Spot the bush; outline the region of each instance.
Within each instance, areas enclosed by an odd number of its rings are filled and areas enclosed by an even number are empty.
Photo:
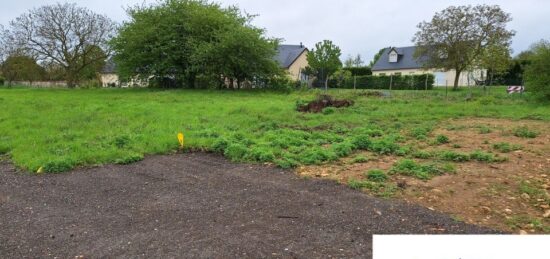
[[[5,82],[5,78],[1,76],[0,77],[0,86],[3,86]]]
[[[383,182],[387,181],[388,177],[384,171],[377,169],[372,169],[374,170],[370,170],[367,174],[367,179],[373,182]]]
[[[71,170],[75,166],[73,162],[69,160],[59,160],[55,161],[51,161],[46,163],[43,167],[44,172],[51,173],[58,173],[65,172]]]
[[[440,168],[432,164],[428,164],[424,165],[418,163],[413,160],[407,159],[403,159],[405,160],[398,161],[393,167],[390,172],[408,176],[412,176],[419,179],[424,180],[428,180],[434,177],[434,176],[441,175],[445,172]]]
[[[372,75],[372,71],[370,67],[367,66],[363,67],[346,67],[342,69],[350,72],[352,76],[368,76]]]
[[[525,82],[526,90],[531,92],[538,97],[543,100],[550,101],[550,42],[546,41],[542,41],[535,45],[532,50],[531,62],[529,66],[527,66],[525,73]]]
[[[353,151],[355,148],[355,146],[351,143],[347,142],[343,142],[341,143],[340,143],[333,145],[333,149],[335,154],[340,157],[344,157],[350,155]]]
[[[361,134],[354,137],[352,142],[355,147],[356,148],[362,150],[368,150],[371,144],[372,143],[369,135],[365,134]]]

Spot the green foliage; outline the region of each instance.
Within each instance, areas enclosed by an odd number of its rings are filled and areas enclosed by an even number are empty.
[[[348,142],[343,142],[341,143],[335,144],[333,147],[333,149],[335,153],[338,157],[343,157],[347,156],[351,154],[355,148],[355,147],[352,143]]]
[[[30,82],[39,80],[45,77],[45,71],[37,62],[34,58],[22,55],[14,55],[8,57],[0,66],[0,71],[6,79],[11,86],[11,81],[30,81]],[[1,85],[3,85],[3,79]]]
[[[412,176],[419,179],[424,180],[428,180],[436,176],[441,175],[445,173],[444,169],[449,169],[447,168],[441,168],[433,164],[420,164],[412,160],[408,159],[404,159],[399,161],[394,165],[390,171],[390,173],[395,174],[399,174],[408,176]]]
[[[71,170],[75,167],[75,163],[72,161],[68,159],[62,159],[61,157],[61,159],[50,161],[44,164],[42,168],[43,168],[44,172],[49,173],[59,173]]]
[[[373,182],[384,182],[388,180],[388,177],[386,173],[382,170],[376,169],[372,169],[374,170],[370,170],[366,175],[368,180],[369,180]]]
[[[331,76],[342,67],[342,63],[340,59],[341,51],[339,47],[335,45],[331,40],[325,40],[320,42],[315,45],[315,48],[310,51],[307,56],[307,59],[309,66],[317,76],[317,78],[324,82],[326,78]]]
[[[134,163],[140,161],[144,159],[144,156],[141,154],[129,154],[128,156],[115,160],[115,163],[118,164],[122,164],[124,165]]]
[[[369,161],[369,160],[366,156],[362,155],[358,155],[352,159],[351,162],[352,164],[361,163],[365,163]]]
[[[495,160],[495,158],[493,154],[492,154],[477,150],[478,151],[475,151],[470,154],[470,158],[471,160],[475,160],[481,162],[494,162]]]
[[[397,193],[398,189],[394,184],[381,182],[375,182],[367,180],[362,181],[362,180],[351,179],[348,183],[349,187],[356,190],[361,190],[366,189],[372,192],[377,196],[387,198],[393,197]]]
[[[1,76],[0,77],[0,86],[3,86],[5,82],[5,78]]]
[[[491,128],[484,125],[483,125],[479,127],[479,133],[482,134],[488,134],[492,132],[492,129]]]
[[[518,127],[513,130],[513,132],[514,136],[522,138],[534,138],[538,137],[539,133],[535,131],[530,130],[527,126],[521,126],[523,127]]]
[[[333,87],[347,89],[353,89],[355,84],[356,89],[390,89],[390,84],[392,90],[425,90],[427,85],[427,90],[432,90],[435,82],[435,77],[431,74],[427,74],[425,75],[403,75],[383,76],[375,76],[371,75],[367,76],[358,76],[355,78],[344,79],[343,81],[339,81],[335,78],[329,81],[330,86]]]
[[[431,130],[430,128],[422,127],[416,127],[411,130],[409,134],[413,137],[419,140],[423,140],[426,139]]]
[[[433,157],[433,154],[431,152],[425,151],[418,151],[416,152],[415,152],[411,155],[415,158],[422,159],[428,159]]]
[[[467,154],[459,153],[451,151],[445,151],[440,154],[440,157],[442,160],[456,162],[465,162],[470,160],[470,156]]]
[[[542,100],[550,101],[550,42],[546,41],[542,41],[532,47],[532,55],[530,58],[530,65],[526,67],[525,76],[525,84],[527,91],[531,91]]]
[[[438,135],[436,138],[436,142],[439,144],[446,144],[450,142],[450,141],[448,137],[444,135]]]
[[[508,153],[514,151],[521,150],[522,148],[520,145],[512,144],[505,142],[501,142],[493,145],[493,149],[497,150],[503,153]]]
[[[124,77],[132,77],[138,70],[140,74],[153,75],[160,79],[168,78],[168,81],[159,81],[161,86],[212,87],[222,87],[227,83],[232,87],[238,88],[245,87],[248,82],[259,88],[289,89],[279,67],[273,59],[278,41],[265,38],[264,30],[251,25],[252,16],[243,13],[235,7],[222,8],[219,4],[201,0],[163,0],[155,4],[137,6],[129,9],[130,21],[122,25],[117,36],[111,42],[119,72]],[[212,86],[197,85],[197,78],[216,78]]]
[[[248,153],[248,149],[245,145],[238,143],[235,143],[231,144],[225,149],[224,154],[227,158],[231,160],[236,162],[240,161],[244,161],[244,159]]]
[[[372,75],[372,71],[370,67],[366,66],[364,67],[345,67],[342,69],[350,72],[352,76],[368,76]]]
[[[322,111],[322,112],[324,115],[328,115],[332,114],[336,112],[336,108],[332,107],[326,107],[328,108],[324,108]]]
[[[69,161],[71,165],[85,166],[111,163],[135,154],[167,154],[178,149],[177,132],[185,132],[185,148],[189,150],[205,150],[224,154],[231,144],[241,148],[242,153],[227,150],[228,157],[235,157],[240,161],[256,162],[269,160],[281,167],[290,168],[309,163],[320,164],[340,158],[333,147],[340,143],[351,143],[355,150],[364,150],[387,154],[408,153],[415,159],[418,152],[410,152],[396,134],[418,127],[420,121],[425,125],[436,125],[454,118],[485,116],[508,119],[519,119],[534,115],[545,121],[550,121],[550,114],[547,107],[529,103],[523,98],[514,98],[507,95],[504,88],[491,92],[504,101],[482,108],[478,103],[463,103],[465,92],[449,92],[448,100],[438,97],[445,96],[444,89],[435,89],[432,96],[423,95],[416,97],[414,91],[393,93],[393,99],[357,97],[355,106],[348,109],[338,110],[338,116],[324,116],[320,114],[305,114],[294,111],[295,100],[310,100],[315,98],[316,92],[293,92],[289,94],[270,92],[186,90],[124,89],[84,89],[77,91],[61,89],[30,89],[17,87],[0,89],[0,147],[7,152],[15,165],[23,170],[34,171],[51,161]],[[354,91],[342,90],[330,90],[335,97],[344,98],[354,95]],[[440,159],[440,154],[434,152],[431,158]],[[472,89],[476,95],[482,93],[480,89]],[[255,148],[258,154],[251,155]]]

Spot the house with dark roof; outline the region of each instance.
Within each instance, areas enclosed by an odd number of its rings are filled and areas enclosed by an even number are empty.
[[[373,75],[410,75],[433,74],[435,78],[435,85],[438,86],[452,85],[455,79],[456,73],[454,70],[444,71],[439,69],[427,68],[424,65],[427,58],[425,57],[414,58],[414,54],[416,50],[416,46],[411,46],[409,47],[391,47],[384,49],[384,50],[381,56],[372,68]],[[486,70],[479,69],[469,73],[467,72],[461,73],[459,80],[459,85],[464,86],[475,85],[475,79],[482,77]]]
[[[308,66],[307,57],[309,51],[301,42],[300,45],[279,45],[274,59],[279,65],[282,68],[286,71],[292,80],[299,81],[307,81],[308,79],[304,72],[305,68]],[[114,87],[118,86],[122,87],[133,86],[142,86],[146,85],[146,81],[141,81],[136,78],[132,79],[129,83],[121,84],[116,69],[116,65],[111,58],[106,63],[100,74],[101,80],[103,87]]]
[[[309,50],[302,44],[298,45],[279,45],[277,51],[275,58],[275,60],[279,63],[280,67],[287,71],[290,77],[294,80],[307,81],[307,76],[303,73],[304,69],[308,66],[307,57]]]

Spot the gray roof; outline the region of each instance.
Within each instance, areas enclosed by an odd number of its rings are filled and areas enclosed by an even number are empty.
[[[279,64],[282,68],[289,68],[303,52],[307,50],[303,45],[279,45],[275,59]]]
[[[116,66],[115,62],[111,59],[108,59],[105,64],[103,68],[102,69],[101,73],[104,74],[115,74],[116,72]]]
[[[394,47],[386,48],[381,56],[374,66],[373,65],[372,71],[394,70],[405,69],[415,69],[422,68],[422,61],[426,59],[423,57],[415,60],[414,55],[416,49],[415,45],[411,47]],[[395,49],[398,53],[398,62],[394,63],[389,63],[389,53],[391,49]]]

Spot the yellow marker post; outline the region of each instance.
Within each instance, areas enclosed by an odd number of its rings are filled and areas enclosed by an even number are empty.
[[[178,139],[180,146],[181,149],[183,149],[184,145],[184,134],[180,132],[179,134],[178,132]]]

